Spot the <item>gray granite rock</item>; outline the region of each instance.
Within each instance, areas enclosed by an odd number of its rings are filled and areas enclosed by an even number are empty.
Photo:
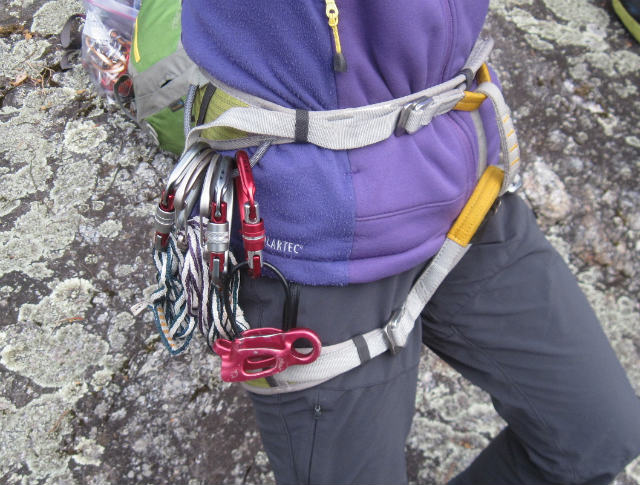
[[[56,34],[68,16],[81,10],[80,0],[9,0],[0,13],[0,367],[0,483],[15,484],[261,484],[274,483],[246,396],[236,387],[219,381],[219,364],[197,340],[185,354],[173,358],[163,349],[149,315],[134,318],[128,310],[154,278],[149,253],[151,217],[159,187],[175,158],[160,152],[117,109],[98,96],[81,66],[62,72],[58,66],[63,53]],[[640,162],[640,48],[620,25],[607,1],[492,0],[487,32],[497,40],[492,62],[498,71],[516,120],[525,165],[523,193],[550,239],[572,267],[600,319],[636,390],[640,392],[640,325],[639,286],[640,220],[638,215]],[[464,468],[503,425],[484,393],[470,385],[433,354],[425,352],[421,367],[416,416],[408,444],[410,480],[416,484],[440,484]],[[637,459],[615,482],[620,485],[640,485],[640,464]]]

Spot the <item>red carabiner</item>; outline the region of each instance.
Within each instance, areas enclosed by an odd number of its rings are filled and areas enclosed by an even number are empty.
[[[238,199],[241,210],[241,219],[244,219],[243,209],[245,204],[249,203],[250,211],[249,217],[253,220],[257,219],[255,199],[255,193],[256,189],[249,157],[245,151],[239,150],[235,157],[239,175],[236,179],[236,191],[238,195]]]
[[[322,345],[318,336],[314,331],[304,328],[296,328],[285,332],[275,328],[258,328],[244,331],[239,338],[233,340],[219,339],[214,342],[213,349],[222,359],[221,376],[224,382],[237,382],[267,377],[283,371],[291,365],[303,365],[313,363],[320,354]],[[294,344],[298,341],[306,341],[311,345],[310,352],[304,353],[295,349]]]
[[[263,220],[259,217],[259,206],[255,199],[255,193],[256,189],[249,157],[245,151],[240,150],[236,154],[236,162],[240,176],[235,179],[236,189],[238,196],[239,207],[241,223],[241,231],[246,257],[249,267],[251,276],[255,278],[259,277],[261,273],[262,261],[262,252],[265,246],[266,236]]]

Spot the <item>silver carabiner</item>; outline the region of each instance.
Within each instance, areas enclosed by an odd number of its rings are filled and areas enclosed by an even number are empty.
[[[210,220],[211,204],[214,194],[215,188],[214,177],[221,155],[216,153],[212,158],[207,168],[203,182],[200,197],[199,208],[200,241],[203,248],[203,251],[206,255],[206,244],[203,219],[207,219],[207,223]]]
[[[234,198],[233,195],[234,185],[232,173],[233,161],[232,157],[223,157],[223,158],[218,165],[218,169],[216,172],[214,194],[216,205],[219,211],[222,202],[225,202],[227,206],[227,216],[230,221],[232,219]],[[215,217],[219,217],[219,213],[215,213]],[[213,213],[210,218],[214,218]]]
[[[207,144],[199,142],[192,145],[179,160],[169,176],[165,188],[162,202],[166,204],[169,193],[173,192],[173,189],[176,184],[180,183],[186,172],[186,170],[197,155],[204,150],[210,148]]]
[[[221,155],[216,153],[212,158],[208,166],[203,183],[199,204],[199,212],[200,218],[210,218],[211,203],[213,199],[215,190],[215,174]]]
[[[175,210],[175,219],[177,228],[185,227],[201,191],[206,170],[216,152],[209,148],[200,152],[185,171],[185,174],[175,192],[174,202]]]
[[[233,217],[234,189],[232,170],[234,160],[230,157],[222,157],[217,166],[213,182],[213,200],[210,211],[210,217],[206,232],[206,252],[209,256],[209,263],[212,283],[219,288],[222,283],[223,275],[228,272],[231,222]]]

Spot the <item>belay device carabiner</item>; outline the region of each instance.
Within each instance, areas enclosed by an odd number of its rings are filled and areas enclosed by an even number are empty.
[[[239,150],[236,155],[236,162],[239,175],[236,179],[236,189],[241,217],[241,232],[246,256],[251,275],[255,278],[259,277],[261,273],[261,268],[263,263],[262,252],[265,246],[266,238],[264,223],[259,214],[259,205],[255,199],[255,184],[249,157],[245,151]]]
[[[269,327],[245,330],[238,337],[230,339],[217,339],[213,345],[213,350],[222,358],[221,376],[224,381],[233,382],[269,377],[284,370],[291,365],[302,365],[312,363],[319,357],[322,345],[319,337],[314,331],[304,328],[296,328],[296,315],[289,285],[286,279],[276,267],[263,260],[262,254],[265,244],[265,234],[264,223],[259,214],[259,207],[255,197],[255,185],[249,158],[245,151],[237,151],[236,160],[239,175],[236,181],[236,189],[241,217],[243,243],[247,260],[235,266],[226,279],[222,289],[224,303],[231,328],[236,328],[234,315],[230,303],[228,285],[232,283],[236,272],[246,267],[253,278],[260,277],[263,266],[275,274],[281,283],[286,295],[284,306],[282,329]]]
[[[217,339],[213,345],[213,351],[220,356],[222,361],[221,372],[222,380],[226,382],[237,382],[267,377],[271,376],[284,370],[291,365],[303,365],[312,363],[319,357],[322,345],[319,336],[312,330],[304,328],[294,328],[296,316],[293,311],[289,285],[280,271],[275,266],[263,261],[263,265],[274,273],[280,281],[286,294],[283,315],[283,329],[269,327],[244,330],[239,337],[230,340],[224,339]],[[224,287],[224,299],[227,306],[227,315],[231,322],[231,327],[235,328],[234,316],[230,306],[228,295],[228,283],[233,280],[234,273],[242,268],[250,266],[247,260],[235,266],[230,275]],[[302,343],[305,347],[297,348],[296,343]]]

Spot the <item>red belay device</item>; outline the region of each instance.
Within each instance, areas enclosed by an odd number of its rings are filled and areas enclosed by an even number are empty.
[[[203,142],[196,142],[185,151],[169,176],[156,209],[153,253],[158,285],[135,313],[146,307],[151,308],[163,342],[172,354],[180,353],[188,346],[196,326],[205,337],[210,348],[222,358],[221,378],[229,383],[269,377],[293,365],[311,364],[320,356],[322,346],[318,335],[310,329],[296,328],[297,304],[293,301],[288,281],[276,267],[264,260],[263,252],[266,240],[265,225],[260,215],[252,169],[269,145],[262,146],[251,160],[245,151],[237,151],[235,159],[219,154]],[[285,295],[282,327],[250,328],[237,302],[242,269],[250,278],[262,277],[265,270],[280,281]],[[234,199],[236,195],[245,260],[237,264],[230,250]]]

